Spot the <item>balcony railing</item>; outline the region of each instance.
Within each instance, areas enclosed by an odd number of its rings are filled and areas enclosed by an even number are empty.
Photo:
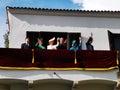
[[[69,50],[49,50],[31,49],[18,49],[8,48],[10,49],[4,48],[0,48],[0,68],[5,69],[32,69],[49,70],[109,70],[113,69],[118,68],[118,55],[117,51],[101,50],[90,51],[86,50],[71,51]]]

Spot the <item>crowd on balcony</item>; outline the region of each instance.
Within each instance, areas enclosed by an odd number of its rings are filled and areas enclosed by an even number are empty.
[[[52,37],[54,38],[49,39],[47,47],[46,48],[43,44],[44,42],[42,37],[38,37],[40,38],[37,38],[37,43],[35,44],[35,48],[43,49],[44,51],[44,49],[51,50],[66,49],[67,49],[67,44],[68,40],[66,39],[65,41],[63,37],[56,37],[58,38]],[[76,42],[78,41],[74,39],[73,41],[72,39],[72,45],[71,43],[70,47],[71,45],[70,50],[81,50],[82,48],[82,37],[79,37],[79,42]],[[93,36],[92,38],[93,34],[91,32],[91,35],[86,42],[86,49],[89,50],[94,50],[94,48],[92,44],[93,40]],[[25,39],[25,43],[22,43],[21,46],[22,49],[32,48],[32,46],[30,44],[30,40],[27,36]],[[54,44],[56,39],[57,43],[55,44]]]

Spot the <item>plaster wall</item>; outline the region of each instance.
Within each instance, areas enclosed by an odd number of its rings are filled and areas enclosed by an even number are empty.
[[[16,79],[31,80],[47,79],[63,79],[75,81],[87,80],[94,79],[98,79],[109,80],[116,81],[118,80],[117,73],[119,72],[118,69],[114,69],[116,70],[104,71],[71,71],[73,70],[67,71],[60,71],[52,70],[54,71],[49,70],[51,71],[43,70],[0,70],[0,77],[1,79],[6,78],[6,79],[9,78],[7,79],[11,78]],[[56,76],[54,73],[54,72],[57,74]]]
[[[29,31],[33,31],[37,32],[42,31],[59,32],[81,32],[83,44],[82,49],[85,50],[86,48],[85,44],[86,40],[90,35],[91,31],[93,34],[94,41],[93,43],[95,50],[109,50],[109,45],[108,34],[108,30],[114,33],[120,33],[120,29],[119,31],[120,25],[120,18],[114,18],[96,17],[84,17],[66,16],[53,16],[35,15],[29,15],[17,14],[13,14],[9,13],[10,32],[9,41],[10,39],[10,48],[20,48],[21,43],[23,43],[26,36],[26,32]]]
[[[114,33],[120,33],[120,18],[114,18],[96,17],[84,17],[66,16],[52,16],[36,15],[32,15],[14,14],[8,13],[10,26],[10,31],[9,38],[10,42],[9,47],[12,48],[20,48],[22,42],[23,44],[24,40],[25,36],[26,38],[26,32],[28,31],[32,31],[37,32],[41,31],[60,32],[81,32],[83,42],[82,49],[84,50],[86,49],[85,44],[85,43],[91,32],[93,33],[93,37],[94,41],[93,43],[95,51],[96,50],[109,50],[109,49],[108,30]],[[46,71],[42,70],[38,71],[34,70],[12,70],[0,70],[0,78],[13,78],[29,80],[33,80],[51,78],[61,78],[76,81],[90,79],[101,79],[117,81],[117,76],[118,68],[117,70],[105,71]],[[60,77],[57,76],[52,73],[56,72]]]

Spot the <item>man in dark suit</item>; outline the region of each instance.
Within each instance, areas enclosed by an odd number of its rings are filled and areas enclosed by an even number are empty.
[[[25,39],[25,43],[22,43],[21,45],[21,49],[26,49],[31,48],[30,41],[30,40],[27,36]]]
[[[67,49],[67,40],[64,41],[64,38],[62,37],[57,39],[59,40],[59,46],[58,44],[57,49]]]

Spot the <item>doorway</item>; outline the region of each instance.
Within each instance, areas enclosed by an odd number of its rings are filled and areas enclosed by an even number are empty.
[[[118,50],[120,53],[120,34],[113,33],[109,31],[108,32],[109,40],[110,50]],[[120,61],[120,55],[119,53],[118,58]]]

